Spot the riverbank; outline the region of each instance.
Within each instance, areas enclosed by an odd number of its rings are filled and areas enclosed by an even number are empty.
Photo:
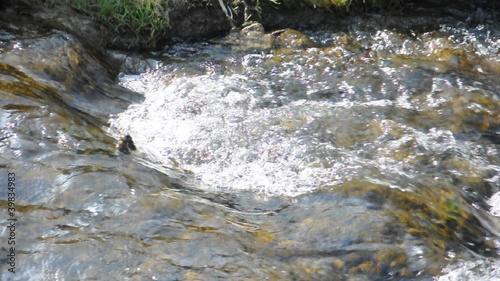
[[[145,50],[160,49],[169,42],[198,40],[226,34],[233,29],[239,29],[247,23],[255,21],[260,22],[268,30],[284,28],[308,28],[336,24],[346,16],[365,12],[383,14],[430,12],[439,17],[462,17],[465,22],[474,12],[496,8],[499,4],[492,1],[438,1],[432,0],[424,1],[392,0],[353,1],[339,0],[291,0],[285,1],[271,0],[261,1],[243,0],[227,3],[221,0],[199,1],[151,0],[144,1],[104,0],[21,0],[4,2],[0,8],[14,14],[29,17],[45,26],[69,32],[93,47],[134,50]],[[473,20],[481,20],[481,15],[477,15]]]

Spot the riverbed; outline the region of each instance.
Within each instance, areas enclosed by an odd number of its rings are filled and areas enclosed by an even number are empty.
[[[16,218],[16,273],[9,273],[9,257],[2,255],[2,280],[492,280],[499,279],[500,106],[500,33],[493,23],[427,17],[366,15],[343,20],[341,24],[306,30],[259,34],[258,38],[234,34],[201,42],[172,44],[157,52],[139,53],[110,52],[114,60],[101,57],[64,31],[43,29],[21,20],[2,23],[0,71],[0,166],[2,221],[0,248],[8,254],[9,218]],[[128,133],[138,149],[125,155],[116,149],[118,141]],[[15,189],[8,191],[9,173],[15,173]],[[14,197],[16,207],[12,217],[7,210]],[[112,67],[121,67],[117,78]]]

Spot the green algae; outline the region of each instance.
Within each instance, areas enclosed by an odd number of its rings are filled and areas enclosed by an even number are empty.
[[[485,234],[483,229],[479,228],[480,224],[467,203],[456,188],[439,184],[439,182],[433,183],[437,186],[424,185],[405,191],[401,189],[360,181],[352,181],[340,186],[331,187],[345,196],[368,197],[373,201],[385,202],[390,206],[386,212],[395,217],[407,227],[406,233],[429,240],[430,244],[435,246],[436,251],[440,252],[440,256],[446,255],[446,251],[455,247],[456,243],[465,244],[481,241]]]

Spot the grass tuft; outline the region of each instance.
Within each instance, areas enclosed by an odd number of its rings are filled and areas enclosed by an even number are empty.
[[[166,31],[169,27],[169,17],[168,10],[169,0],[44,0],[48,7],[56,9],[58,4],[65,2],[75,9],[86,13],[93,16],[102,22],[114,28],[117,34],[130,33],[135,34],[136,38],[148,38],[150,42],[158,40]]]
[[[94,0],[95,2],[94,6],[97,13],[98,18],[102,21],[114,24],[117,31],[130,30],[138,36],[141,35],[145,35],[152,41],[156,38],[168,28],[169,22],[168,12],[165,6],[167,1],[157,0]],[[66,0],[69,1],[84,1],[82,0]]]

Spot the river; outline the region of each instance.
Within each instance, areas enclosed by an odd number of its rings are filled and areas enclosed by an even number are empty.
[[[498,251],[500,228],[500,33],[494,23],[415,16],[367,16],[344,19],[341,25],[319,27],[315,30],[282,31],[281,43],[269,44],[269,33],[250,38],[237,34],[196,43],[177,43],[151,53],[109,52],[123,63],[116,81],[110,63],[79,44],[77,39],[62,31],[41,29],[23,20],[2,23],[0,69],[0,158],[1,250],[1,280],[457,280],[500,280]],[[115,147],[121,137],[130,135],[138,149],[124,155]],[[10,273],[8,237],[15,233],[15,273]],[[9,230],[10,217],[17,219],[15,231]],[[7,211],[12,201],[17,205],[12,215]],[[7,190],[8,182],[15,182],[15,189]]]

